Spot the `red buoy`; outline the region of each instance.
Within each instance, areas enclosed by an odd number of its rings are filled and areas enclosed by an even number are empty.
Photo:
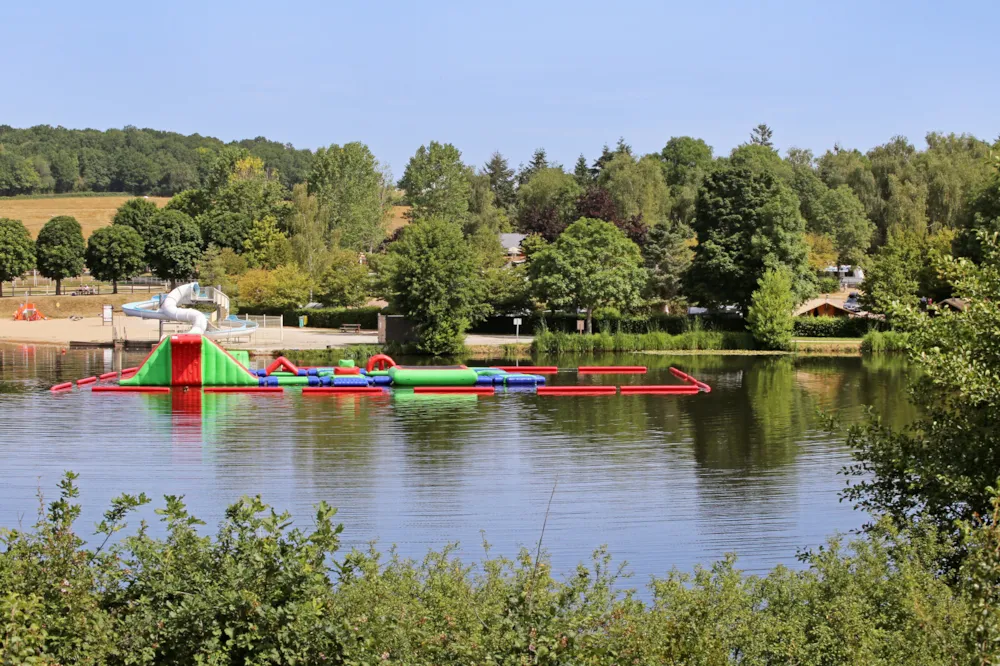
[[[578,368],[578,374],[643,374],[647,372],[646,366],[582,366]]]

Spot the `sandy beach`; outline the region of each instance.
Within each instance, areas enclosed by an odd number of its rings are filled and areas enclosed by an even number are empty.
[[[0,319],[0,342],[68,346],[73,341],[95,343],[112,341],[113,325],[103,324],[101,317],[85,317],[79,320],[63,319],[52,319],[28,322],[9,319]],[[262,329],[250,338],[241,338],[231,342],[221,341],[225,346],[264,352],[279,349],[323,349],[329,347],[340,347],[353,344],[377,344],[377,331],[363,331],[358,334],[342,333],[337,329],[285,327],[281,329]],[[116,313],[113,326],[125,327],[125,336],[130,340],[157,340],[159,332],[158,321],[121,316]],[[471,335],[466,338],[466,345],[501,345],[515,342],[514,336],[489,335]],[[523,343],[531,343],[531,337],[521,335],[519,341]]]

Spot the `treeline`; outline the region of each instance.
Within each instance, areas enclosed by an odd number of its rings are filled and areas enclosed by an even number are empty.
[[[304,181],[314,153],[260,137],[227,144],[214,138],[126,126],[122,129],[98,130],[76,130],[42,125],[22,130],[0,124],[0,196],[47,193],[92,192],[124,192],[140,195],[170,196],[182,191],[203,186],[212,163],[225,146],[244,148],[264,161],[265,168],[275,173],[286,188]]]
[[[840,282],[823,269],[833,265],[862,266],[866,272],[863,306],[884,315],[892,303],[947,298],[953,290],[933,267],[935,256],[981,257],[978,231],[1000,229],[1000,179],[991,156],[994,146],[970,136],[929,134],[925,151],[898,137],[867,152],[836,147],[819,156],[793,147],[782,157],[773,145],[771,128],[762,124],[752,130],[748,142],[720,157],[701,139],[674,136],[659,153],[639,155],[623,140],[591,161],[581,155],[571,171],[550,161],[542,149],[517,170],[498,152],[479,168],[466,164],[455,145],[433,141],[415,151],[398,182],[362,142],[318,149],[295,185],[250,148],[226,147],[204,158],[196,185],[176,193],[163,212],[141,199],[124,205],[114,224],[134,227],[143,242],[144,265],[158,276],[175,281],[197,276],[203,283],[220,284],[254,307],[292,309],[313,300],[332,306],[352,306],[378,295],[415,322],[422,350],[438,354],[456,350],[466,329],[489,314],[560,310],[585,316],[589,332],[595,314],[630,316],[659,309],[682,311],[689,304],[735,309],[747,317],[759,342],[768,347],[786,348],[792,332],[791,310],[808,296],[837,290]],[[512,230],[528,235],[519,247],[527,262],[510,268],[498,235]],[[400,190],[412,224],[387,238],[388,224]],[[106,279],[122,279],[137,266],[109,258]],[[0,280],[10,278],[22,264],[0,263]]]

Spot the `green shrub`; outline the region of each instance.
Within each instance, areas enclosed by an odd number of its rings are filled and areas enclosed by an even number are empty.
[[[370,307],[348,308],[327,308],[301,309],[285,312],[283,322],[285,326],[298,326],[298,317],[303,315],[307,317],[306,327],[327,328],[337,329],[344,324],[357,324],[366,330],[375,330],[378,326],[378,315],[382,308],[375,306]]]
[[[794,324],[792,313],[795,303],[792,287],[792,274],[783,268],[778,270],[768,269],[758,281],[758,289],[751,294],[751,302],[747,315],[747,325],[754,337],[765,349],[782,350],[790,348]]]
[[[794,335],[801,337],[834,337],[843,338],[862,337],[870,330],[880,328],[883,324],[881,320],[858,317],[816,317],[803,316],[794,318]]]
[[[745,332],[713,331],[689,331],[678,335],[673,335],[663,332],[653,332],[641,334],[623,333],[610,334],[600,333],[591,335],[559,332],[543,332],[535,336],[532,345],[532,354],[586,354],[606,352],[627,352],[650,351],[755,349],[754,342],[751,336]]]
[[[906,332],[888,331],[871,331],[863,337],[861,345],[861,353],[866,354],[896,353],[909,351],[909,336]]]
[[[302,529],[293,526],[290,514],[276,512],[257,498],[244,497],[229,507],[214,536],[204,535],[180,497],[168,496],[160,513],[164,537],[155,537],[145,528],[122,533],[129,511],[150,501],[144,495],[117,497],[98,529],[98,536],[127,535],[90,549],[74,532],[76,490],[71,477],[33,529],[3,531],[0,546],[0,664],[186,664],[543,664],[802,664],[979,664],[992,645],[973,641],[974,627],[995,623],[995,568],[983,568],[967,585],[976,594],[950,588],[933,564],[945,548],[933,535],[916,530],[905,536],[883,521],[864,539],[847,544],[835,538],[819,551],[803,554],[801,571],[779,567],[764,577],[743,575],[732,556],[689,575],[675,571],[649,582],[649,601],[638,600],[607,553],[598,549],[589,565],[559,576],[548,559],[524,549],[513,559],[488,555],[475,564],[459,558],[451,547],[417,561],[381,554],[372,547],[338,557],[340,529],[333,509],[321,503]],[[966,540],[984,553],[983,563],[995,561],[995,527],[970,526]]]
[[[840,292],[840,280],[836,277],[825,276],[818,279],[817,284],[817,291],[821,294],[830,294]]]

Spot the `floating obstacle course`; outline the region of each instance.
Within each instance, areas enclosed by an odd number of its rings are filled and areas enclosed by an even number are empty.
[[[112,372],[77,380],[76,387],[93,386],[92,390],[99,393],[136,392],[168,392],[172,387],[199,388],[212,393],[282,393],[286,387],[300,388],[306,395],[326,395],[347,394],[368,395],[383,394],[388,390],[421,394],[486,395],[508,392],[533,392],[539,395],[584,396],[617,395],[690,395],[712,391],[708,385],[675,368],[670,372],[684,383],[667,385],[635,385],[565,384],[547,385],[546,375],[575,373],[579,375],[644,374],[648,369],[643,366],[585,366],[561,370],[554,366],[400,366],[388,355],[375,354],[362,369],[350,360],[343,360],[333,367],[300,367],[284,357],[275,358],[264,370],[249,370],[249,354],[245,351],[228,351],[205,334],[191,333],[164,337],[139,366],[125,369],[120,374]],[[52,386],[52,392],[72,390],[73,382]],[[117,384],[101,384],[117,380]]]

